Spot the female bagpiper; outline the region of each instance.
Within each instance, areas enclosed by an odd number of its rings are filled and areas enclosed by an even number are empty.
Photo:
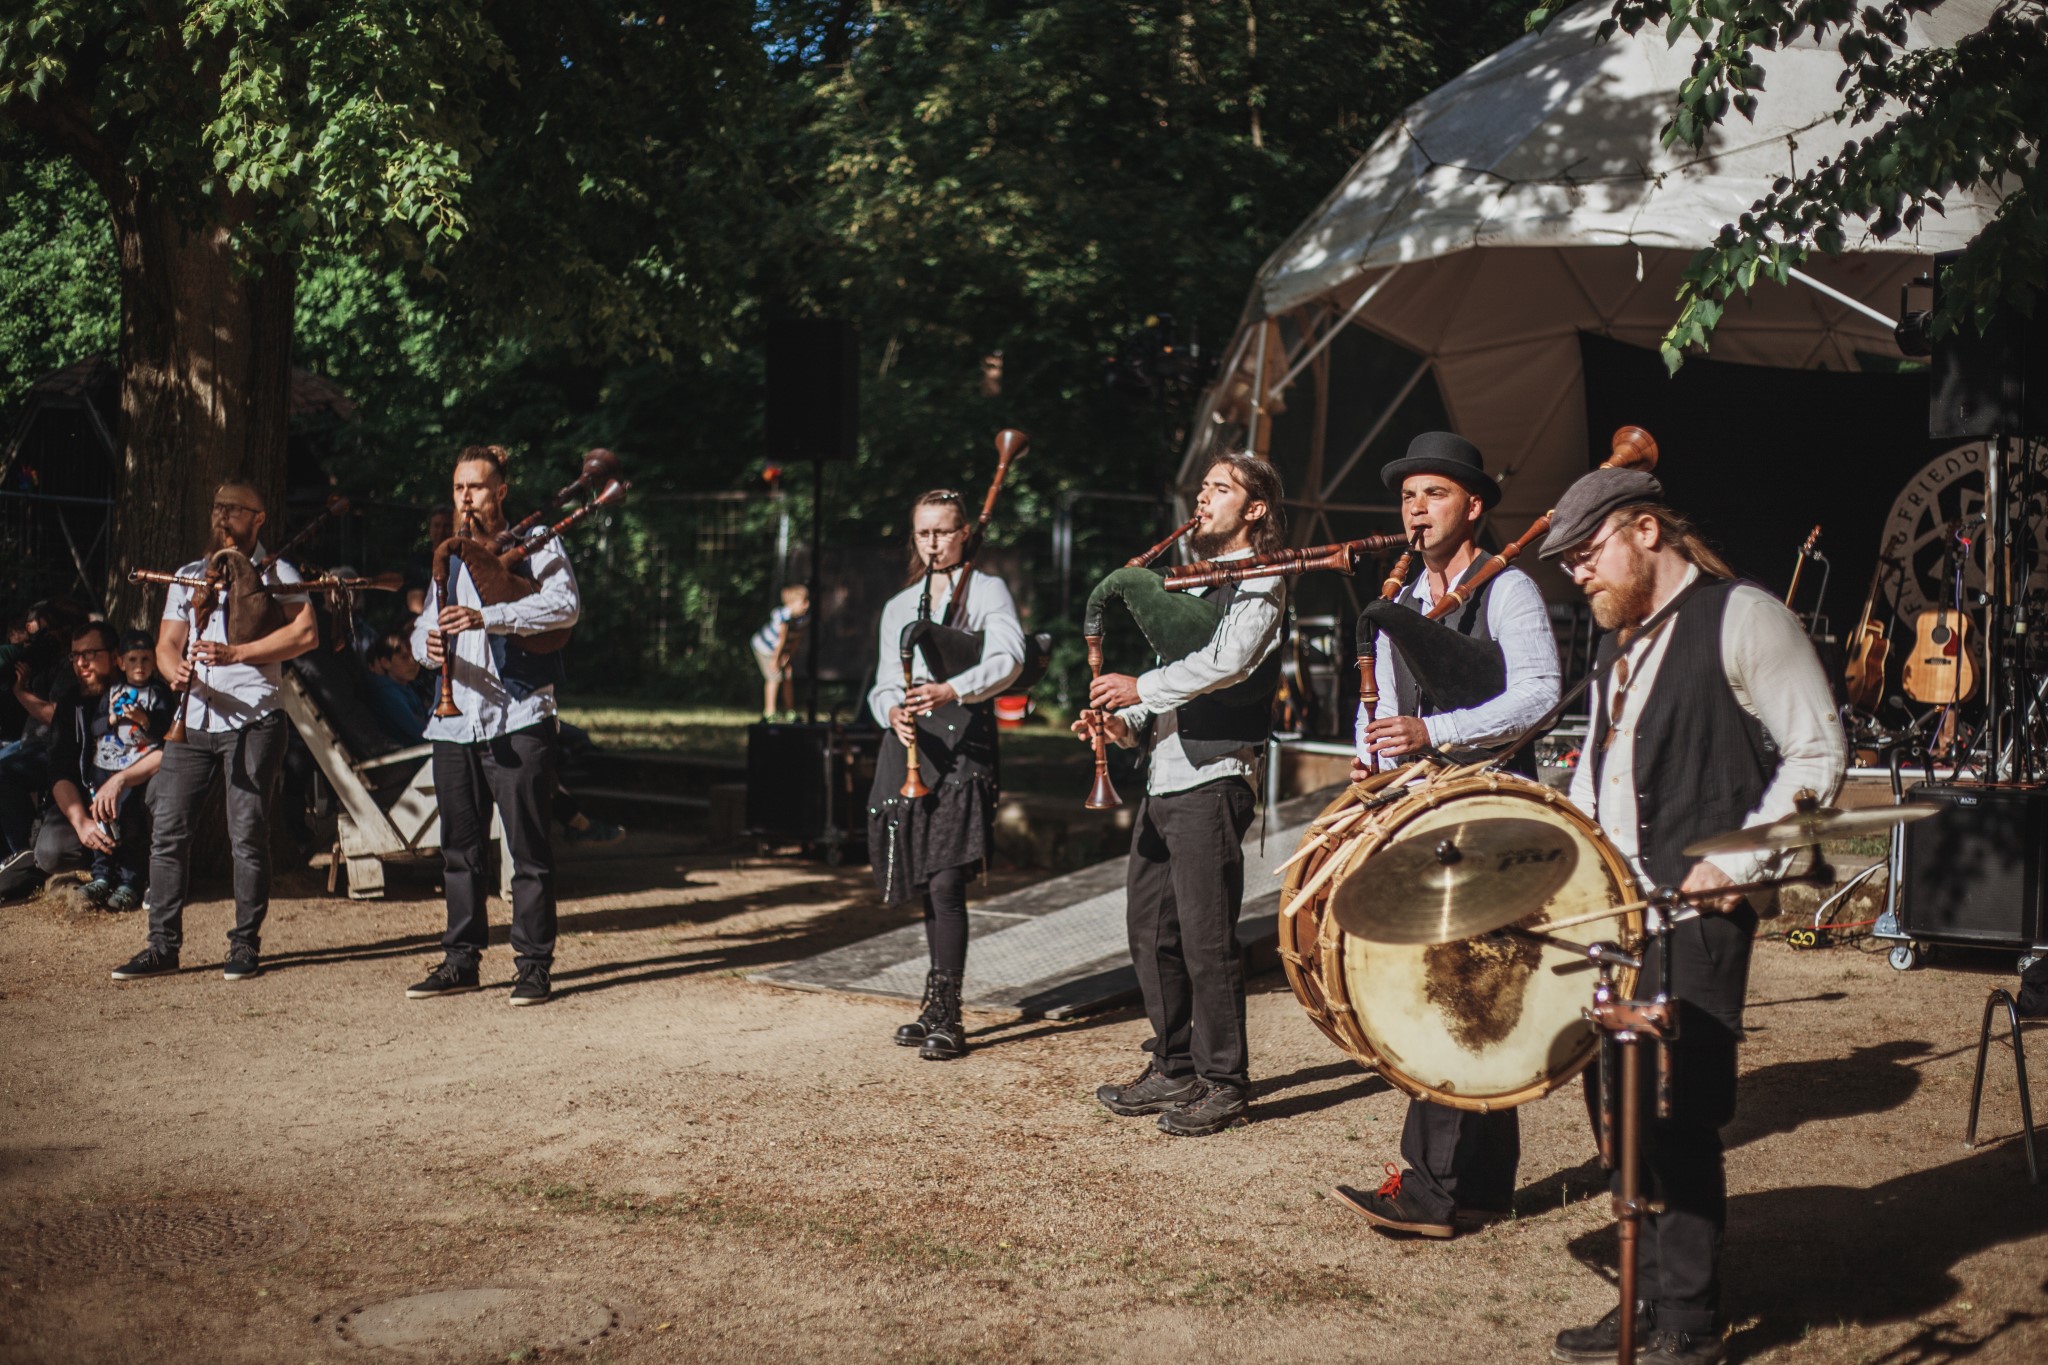
[[[962,566],[972,527],[960,493],[936,490],[920,497],[912,508],[909,579],[883,610],[879,630],[880,662],[868,701],[871,713],[895,735],[882,744],[869,803],[869,854],[884,902],[895,906],[922,896],[931,964],[920,1016],[897,1030],[896,1041],[928,1060],[954,1059],[966,1051],[961,1015],[961,984],[967,949],[966,887],[992,849],[999,774],[993,699],[1021,674],[1025,651],[1023,631],[1009,591],[1000,579]],[[950,610],[965,578],[965,598],[959,610]]]

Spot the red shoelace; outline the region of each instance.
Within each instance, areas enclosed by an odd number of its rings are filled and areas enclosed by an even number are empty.
[[[1398,1196],[1402,1183],[1401,1171],[1395,1163],[1389,1162],[1383,1165],[1387,1177],[1375,1192],[1378,1196],[1391,1199]]]

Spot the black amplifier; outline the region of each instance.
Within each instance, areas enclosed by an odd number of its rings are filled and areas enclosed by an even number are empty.
[[[825,723],[762,723],[748,727],[746,831],[767,839],[800,842],[813,847],[834,865],[866,846],[866,800],[872,783],[882,731]]]
[[[2048,823],[2048,784],[1932,782],[1913,786],[1907,800],[1940,805],[1942,813],[1904,826],[1896,854],[1896,911],[1899,934],[1912,940],[2025,951],[2048,946]]]

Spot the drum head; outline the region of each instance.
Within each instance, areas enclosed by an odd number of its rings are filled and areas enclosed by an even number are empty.
[[[1381,1073],[1410,1095],[1477,1111],[1508,1107],[1540,1097],[1569,1079],[1593,1057],[1598,1037],[1581,1012],[1591,1003],[1597,970],[1582,958],[1503,935],[1428,946],[1388,945],[1346,935],[1326,924],[1325,986],[1339,985]],[[1474,819],[1541,819],[1567,832],[1578,855],[1571,876],[1528,924],[1569,918],[1634,898],[1626,866],[1598,829],[1551,791],[1520,779],[1489,776],[1441,781],[1389,811],[1385,833],[1350,852],[1335,881],[1373,874],[1372,848]],[[1640,934],[1640,917],[1620,916],[1558,931],[1556,936],[1576,942],[1631,941]],[[1341,983],[1327,981],[1331,971],[1341,972]]]

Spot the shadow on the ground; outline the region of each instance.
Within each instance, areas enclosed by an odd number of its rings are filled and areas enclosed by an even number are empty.
[[[1033,1041],[1053,1037],[1069,1036],[1101,1027],[1123,1023],[1142,1016],[1142,1011],[1128,1005],[1098,1011],[1065,1020],[1051,1020],[1026,1016],[970,1031],[967,1038],[975,1048],[980,1049]]]
[[[2029,1185],[2019,1144],[2010,1143],[1870,1186],[1822,1184],[1737,1195],[1730,1202],[1723,1270],[1725,1303],[1734,1317],[1756,1319],[1729,1341],[1729,1360],[1745,1361],[1801,1339],[1812,1329],[1847,1324],[1866,1326],[1909,1320],[1942,1308],[1964,1288],[1956,1267],[2000,1244],[2040,1235],[2048,1225],[2048,1187]],[[2004,1321],[1975,1336],[1952,1322],[1930,1324],[1881,1359],[1889,1365],[1931,1365],[1970,1357],[2005,1332],[2042,1318],[2041,1313],[2009,1313]],[[1571,1240],[1570,1253],[1612,1281],[1617,1258],[1615,1230],[1609,1225]],[[1841,1152],[1817,1152],[1816,1171],[1853,1174],[1819,1160],[1839,1161]]]
[[[1254,1087],[1256,1102],[1250,1116],[1261,1122],[1297,1117],[1388,1091],[1393,1087],[1377,1073],[1363,1071],[1357,1063],[1347,1060],[1301,1068],[1288,1074],[1257,1081]],[[1348,1077],[1352,1083],[1328,1089],[1306,1091],[1302,1088]]]
[[[1723,1133],[1724,1145],[1730,1149],[1794,1130],[1808,1124],[1888,1111],[1903,1105],[1918,1091],[1923,1077],[1913,1059],[1923,1059],[1933,1045],[1923,1040],[1897,1039],[1855,1048],[1845,1057],[1775,1063],[1741,1075],[1737,1114]]]

